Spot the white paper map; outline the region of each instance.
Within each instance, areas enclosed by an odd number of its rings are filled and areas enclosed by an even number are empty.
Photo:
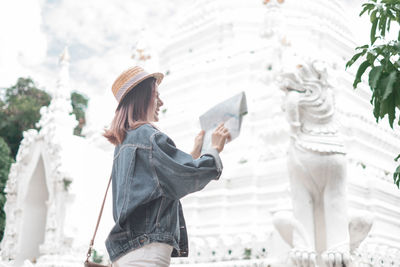
[[[205,133],[203,144],[202,153],[211,147],[211,135],[218,125],[222,122],[224,122],[224,126],[229,130],[231,136],[231,140],[235,139],[239,135],[243,116],[247,114],[247,107],[246,96],[244,92],[242,92],[220,103],[212,108],[199,117],[201,128]]]

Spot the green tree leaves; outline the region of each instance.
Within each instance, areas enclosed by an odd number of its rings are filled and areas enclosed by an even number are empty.
[[[19,78],[14,86],[6,89],[4,101],[0,101],[0,135],[10,147],[13,158],[17,155],[18,148],[23,136],[22,135],[25,130],[32,129],[38,129],[35,124],[40,120],[40,108],[43,106],[48,106],[51,100],[51,96],[43,90],[39,89],[31,78]],[[85,124],[85,113],[88,103],[88,98],[77,92],[73,92],[71,95],[71,104],[73,108],[72,115],[73,113],[80,124],[74,129],[74,134],[80,136],[82,129]]]
[[[382,73],[383,67],[381,66],[379,66],[372,69],[369,74],[369,86],[370,86],[372,90],[376,90],[377,84],[379,80]]]
[[[393,175],[394,183],[398,186],[396,187],[400,188],[400,164],[396,169]],[[400,153],[395,159],[395,161],[398,161],[400,158]]]
[[[390,127],[393,128],[393,124],[396,119],[396,110],[400,111],[400,31],[399,31],[397,40],[391,40],[387,41],[385,38],[390,29],[391,23],[396,21],[400,26],[400,0],[370,0],[363,4],[360,16],[367,13],[370,17],[371,26],[370,35],[370,43],[356,48],[357,53],[347,62],[346,68],[350,67],[358,60],[365,56],[366,59],[361,63],[358,69],[354,80],[353,87],[356,88],[361,81],[364,74],[368,68],[370,68],[368,80],[368,83],[372,92],[371,103],[373,106],[373,114],[377,122],[381,119],[387,116]],[[396,170],[393,177],[396,184],[399,188],[399,178],[400,165]],[[400,115],[396,120],[400,126]]]
[[[399,0],[383,0],[379,1],[375,0],[371,0],[362,5],[362,10],[360,16],[367,12],[370,17],[370,20],[372,24],[371,29],[370,37],[371,45],[378,39],[376,38],[381,38],[385,37],[386,33],[390,31],[391,22],[396,21],[400,24],[400,16],[399,18],[400,10]],[[376,36],[377,29],[381,36]]]
[[[378,20],[376,20],[376,13],[377,12],[373,13],[372,14],[375,15],[374,20],[373,18],[372,25],[370,35],[370,40],[372,45],[376,40],[376,29],[378,24]],[[371,21],[372,19],[372,15],[371,16]]]
[[[382,99],[383,101],[387,99],[393,92],[393,88],[394,84],[395,83],[397,78],[396,76],[396,72],[394,71],[392,71],[388,76],[383,79],[382,78],[383,84],[380,86],[384,89]]]
[[[354,55],[346,64],[346,68],[350,67],[358,60],[365,56],[366,58],[360,65],[358,69],[354,80],[353,87],[356,88],[361,81],[362,77],[368,68],[370,68],[369,77],[369,85],[372,92],[372,97],[371,102],[374,106],[374,115],[377,121],[383,118],[387,115],[390,126],[393,128],[393,124],[396,119],[396,108],[400,109],[400,64],[399,60],[400,50],[400,44],[399,40],[392,40],[380,45],[373,45],[377,39],[384,40],[386,33],[390,28],[390,22],[395,21],[400,22],[400,0],[383,0],[379,3],[373,0],[362,5],[363,9],[360,15],[367,13],[370,15],[370,21],[372,22],[371,31],[371,37],[370,44],[364,45],[356,48],[359,52]],[[376,36],[376,29],[380,33]],[[400,116],[398,122],[400,126]]]
[[[88,98],[77,92],[72,92],[71,95],[71,104],[73,108],[72,114],[74,114],[76,119],[78,120],[79,124],[75,127],[74,132],[75,135],[82,136],[81,133],[83,128],[86,123],[85,113],[88,106]]]
[[[10,167],[13,161],[12,157],[11,156],[11,152],[7,144],[4,140],[4,139],[0,137],[0,208],[1,206],[0,213],[0,240],[2,239],[4,234],[5,220],[5,213],[3,209],[4,205],[6,201],[6,195],[4,191],[8,177]]]
[[[35,125],[40,118],[40,108],[43,106],[48,106],[50,102],[51,98],[45,91],[38,89],[32,79],[28,78],[18,78],[16,85],[6,89],[4,101],[0,101],[0,136],[3,137],[6,142],[10,147],[13,158],[16,156],[20,142],[22,139],[22,132],[28,129],[38,129]]]
[[[356,74],[356,77],[353,83],[353,87],[356,88],[359,82],[360,83],[361,81],[361,77],[364,73],[369,66],[370,68],[370,64],[368,60],[367,60],[362,63],[361,64]]]

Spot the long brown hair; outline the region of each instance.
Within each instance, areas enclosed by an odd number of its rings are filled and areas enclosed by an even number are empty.
[[[112,144],[117,145],[121,144],[124,140],[127,132],[149,122],[147,117],[150,103],[154,100],[156,79],[152,77],[141,82],[128,92],[126,96],[123,97],[116,110],[110,128],[105,130],[103,136],[107,138]]]

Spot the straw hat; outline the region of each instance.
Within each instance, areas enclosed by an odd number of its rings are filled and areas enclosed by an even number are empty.
[[[112,91],[117,101],[120,102],[126,94],[142,81],[148,78],[152,77],[156,78],[156,84],[160,84],[164,76],[162,73],[148,73],[138,66],[136,66],[123,71],[115,81],[112,86]]]

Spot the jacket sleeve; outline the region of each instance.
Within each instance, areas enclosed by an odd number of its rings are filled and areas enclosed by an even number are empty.
[[[174,142],[167,136],[161,132],[157,132],[152,135],[151,140],[152,145],[151,162],[163,192],[168,198],[179,199],[190,193],[198,191],[202,189],[213,179],[218,180],[222,172],[222,163],[218,153],[215,149],[212,149],[203,154],[197,159],[193,159],[192,156],[176,148]]]

